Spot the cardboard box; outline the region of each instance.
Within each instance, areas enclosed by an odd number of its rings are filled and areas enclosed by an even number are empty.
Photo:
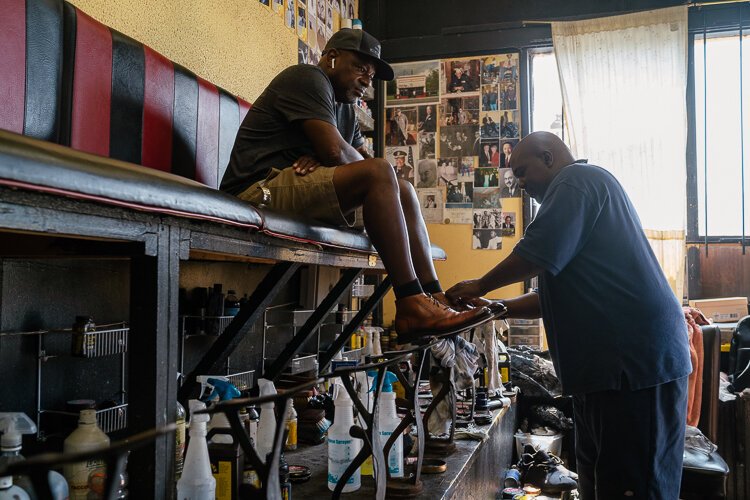
[[[748,301],[747,297],[733,297],[729,298],[705,299],[690,300],[689,305],[694,308],[698,309],[708,318],[712,319],[717,323],[725,323],[736,322],[748,315]]]

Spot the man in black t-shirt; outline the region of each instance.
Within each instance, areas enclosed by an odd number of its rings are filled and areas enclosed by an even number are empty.
[[[288,68],[275,77],[250,109],[238,132],[227,169],[221,183],[221,189],[251,203],[290,213],[304,215],[335,225],[350,226],[354,224],[354,210],[363,207],[364,225],[392,280],[396,297],[395,327],[402,343],[427,335],[457,332],[487,320],[493,315],[485,306],[459,312],[447,306],[431,258],[429,239],[414,189],[407,181],[397,178],[392,166],[384,160],[370,157],[356,120],[353,104],[362,97],[374,78],[393,80],[393,69],[380,58],[380,43],[362,30],[342,29],[329,39],[318,65],[299,65]]]

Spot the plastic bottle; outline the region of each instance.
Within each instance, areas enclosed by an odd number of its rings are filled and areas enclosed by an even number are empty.
[[[13,480],[12,476],[0,477],[0,500],[30,500],[29,495],[20,487],[13,485]]]
[[[80,412],[78,427],[65,439],[63,449],[64,453],[71,453],[91,451],[97,449],[108,447],[110,443],[109,437],[97,426],[96,411],[92,409],[85,409]],[[93,479],[100,483],[102,478],[106,473],[106,463],[101,459],[63,465],[63,473],[68,482],[70,489],[70,500],[86,500],[91,492],[90,483]]]
[[[279,464],[279,481],[281,492],[281,496],[282,500],[292,500],[292,486],[290,480],[290,475],[288,462],[286,461],[283,450],[280,455]]]
[[[372,327],[372,354],[378,356],[382,355],[381,336],[382,328],[376,327]]]
[[[343,386],[336,386],[337,392],[334,403],[335,407],[335,416],[333,425],[328,429],[328,471],[327,482],[329,490],[333,491],[340,478],[359,451],[362,445],[361,440],[351,437],[350,430],[354,423],[352,401]],[[342,491],[349,492],[358,490],[361,485],[360,469],[358,468],[348,480]]]
[[[370,387],[372,384],[370,374],[363,371],[355,372],[355,378],[357,381],[357,391],[358,397],[369,413],[372,411],[373,401],[370,391]],[[361,474],[365,476],[373,476],[374,474],[372,455],[369,455],[360,467]],[[361,414],[358,414],[358,425],[364,429],[367,428],[366,422]]]
[[[273,444],[276,428],[276,418],[274,412],[274,402],[261,403],[261,410],[258,428],[258,432],[256,450],[260,457],[266,457],[273,449]],[[258,384],[260,392],[260,396],[268,396],[276,394],[276,390],[273,382],[267,379],[259,379]]]
[[[287,433],[287,437],[285,445],[285,450],[293,450],[297,449],[298,432],[298,418],[297,413],[294,407],[293,401],[290,402],[285,420],[285,424]]]
[[[215,496],[216,482],[212,474],[206,440],[206,424],[209,419],[208,415],[202,414],[196,416],[195,412],[205,409],[205,404],[197,400],[190,400],[189,406],[191,415],[189,430],[190,440],[186,455],[183,473],[177,484],[177,500],[214,500]]]
[[[176,418],[175,422],[177,427],[175,431],[175,481],[178,481],[181,477],[184,465],[184,455],[186,443],[186,413],[184,408],[177,400],[176,405]]]
[[[20,454],[22,445],[22,434],[32,434],[36,432],[36,426],[26,414],[19,412],[0,413],[0,431],[3,435],[0,439],[0,469],[15,462],[24,460],[24,456]],[[15,476],[11,478],[0,478],[0,498],[14,498],[12,494],[18,494],[19,489],[27,493],[29,498],[35,499],[30,479],[26,476]],[[48,479],[54,500],[66,500],[70,494],[67,482],[61,474],[55,471],[48,471]],[[14,488],[7,486],[9,479],[11,487],[15,482]]]
[[[257,447],[258,431],[258,426],[260,417],[254,405],[247,408],[248,417],[247,426],[247,433],[250,440],[254,449]]]
[[[380,398],[380,408],[378,413],[376,426],[380,435],[380,445],[384,446],[401,421],[397,414],[395,401],[396,395],[393,389],[393,383],[397,381],[396,375],[386,370]],[[391,447],[387,460],[389,472],[391,477],[404,477],[403,458],[403,439],[399,436]],[[373,384],[372,390],[376,391],[377,379]]]
[[[224,300],[224,316],[235,316],[239,312],[241,304],[234,290],[229,290]]]
[[[240,391],[224,377],[211,377],[206,380],[207,384],[213,387],[213,390],[208,397],[209,400],[213,399],[218,396],[219,401],[224,401],[233,399],[241,395]],[[213,414],[208,427],[209,430],[216,428],[219,429],[228,429],[232,428],[224,413],[221,412]],[[213,443],[233,444],[234,440],[230,434],[215,434],[210,441]]]

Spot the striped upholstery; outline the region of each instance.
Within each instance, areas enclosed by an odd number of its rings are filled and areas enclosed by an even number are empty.
[[[63,34],[62,1],[58,0],[0,0],[0,72],[0,128],[32,137],[55,142],[59,140],[60,105]]]
[[[69,3],[65,3],[65,43],[70,53],[65,56],[65,87],[70,89],[70,109],[62,129],[63,143],[79,150],[146,166],[192,179],[214,188],[218,187],[229,157],[241,119],[249,109],[249,105],[140,43],[103,25]]]

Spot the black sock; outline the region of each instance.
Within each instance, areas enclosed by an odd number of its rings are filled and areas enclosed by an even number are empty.
[[[399,299],[406,297],[423,293],[422,287],[417,279],[416,279],[401,285],[394,286],[393,288],[396,298]]]
[[[440,293],[443,291],[440,284],[438,280],[436,280],[429,282],[425,283],[421,283],[422,290],[428,294],[433,294]]]

